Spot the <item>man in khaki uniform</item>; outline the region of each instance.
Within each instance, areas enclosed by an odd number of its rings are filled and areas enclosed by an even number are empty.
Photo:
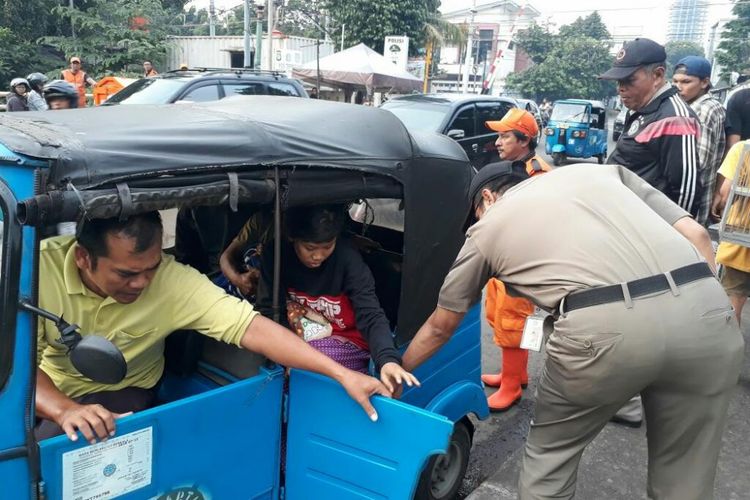
[[[435,311],[420,329],[403,358],[404,369],[411,370],[439,349],[450,337],[468,309],[480,299],[482,288],[491,276],[554,315],[545,322],[547,358],[538,389],[535,415],[526,445],[519,487],[521,499],[572,498],[575,494],[578,463],[585,448],[621,406],[635,394],[642,393],[648,427],[649,468],[648,494],[657,499],[702,500],[712,497],[716,465],[731,391],[737,382],[743,355],[743,341],[728,299],[714,275],[713,252],[707,232],[689,214],[636,175],[622,167],[579,164],[531,178],[509,166],[506,184],[492,183],[492,191],[483,187],[481,199],[470,209],[481,220],[468,230],[466,241],[444,283]]]

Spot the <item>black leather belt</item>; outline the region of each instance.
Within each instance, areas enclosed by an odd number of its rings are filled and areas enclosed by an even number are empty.
[[[573,310],[594,306],[622,301],[672,289],[666,274],[659,274],[621,284],[598,287],[570,294],[563,301],[561,308],[562,312],[569,312]],[[670,274],[675,286],[678,286],[709,277],[715,277],[707,263],[701,262],[682,267],[671,271]]]

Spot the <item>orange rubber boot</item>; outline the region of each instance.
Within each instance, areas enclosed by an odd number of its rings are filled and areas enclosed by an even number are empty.
[[[496,374],[481,374],[481,380],[486,386],[491,387],[501,387],[502,381],[502,370]],[[528,350],[522,350],[525,352],[526,359],[523,366],[523,372],[521,375],[521,387],[526,388],[528,384],[528,373],[526,368],[528,357]],[[510,348],[501,348],[503,352],[503,358],[505,355],[505,351]]]
[[[520,348],[503,348],[502,369],[502,383],[499,390],[487,398],[488,404],[491,411],[504,411],[510,408],[514,404],[521,399],[522,395],[521,383],[522,375],[526,372],[528,357],[528,351]]]

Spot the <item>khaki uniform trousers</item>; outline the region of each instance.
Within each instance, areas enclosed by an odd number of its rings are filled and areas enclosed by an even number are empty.
[[[566,499],[574,497],[579,462],[584,449],[596,436],[613,415],[635,394],[642,394],[647,426],[648,454],[648,496],[655,499],[704,500],[712,498],[717,461],[730,398],[739,376],[744,353],[744,343],[726,294],[717,280],[709,278],[679,286],[677,297],[670,291],[632,300],[632,309],[620,302],[575,310],[561,316],[555,323],[546,345],[547,358],[537,392],[535,414],[526,444],[519,488],[520,499]]]

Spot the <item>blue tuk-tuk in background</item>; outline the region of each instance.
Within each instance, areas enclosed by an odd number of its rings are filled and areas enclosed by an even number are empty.
[[[603,164],[607,156],[607,147],[608,135],[606,123],[606,109],[603,103],[596,101],[576,99],[566,99],[555,102],[545,130],[545,141],[546,153],[552,156],[554,165],[559,166],[565,163],[567,158],[583,158],[596,157],[599,164]]]
[[[488,410],[480,379],[480,306],[473,307],[450,342],[415,372],[423,387],[406,389],[400,400],[373,397],[380,419],[374,423],[331,379],[292,369],[287,393],[284,389],[285,371],[253,353],[211,340],[195,332],[176,332],[167,339],[165,371],[156,407],[118,420],[117,436],[93,446],[61,436],[37,442],[33,434],[37,314],[62,315],[65,311],[38,311],[33,306],[38,303],[38,241],[60,222],[119,216],[182,207],[225,207],[228,212],[251,208],[272,210],[278,230],[280,212],[288,207],[325,203],[359,202],[366,216],[348,222],[375,277],[378,296],[403,350],[436,304],[439,287],[463,241],[464,202],[472,171],[464,151],[451,139],[432,133],[409,133],[394,115],[378,109],[314,100],[294,100],[266,96],[233,98],[213,103],[162,107],[130,106],[0,115],[0,208],[2,212],[2,265],[0,272],[0,475],[4,499],[178,498],[207,499],[452,498],[463,481],[474,430],[468,415],[487,418]],[[79,349],[78,362],[91,364]],[[83,343],[96,335],[82,331]]]

